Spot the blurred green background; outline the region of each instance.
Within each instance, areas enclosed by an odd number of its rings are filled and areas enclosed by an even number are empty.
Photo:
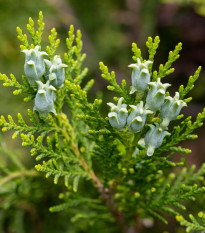
[[[84,50],[87,54],[87,58],[85,64],[89,69],[89,73],[88,78],[93,78],[97,81],[91,91],[90,99],[99,91],[105,91],[104,97],[105,101],[113,96],[106,91],[106,82],[100,78],[100,73],[98,67],[99,61],[103,61],[110,69],[116,71],[116,76],[119,82],[124,79],[130,82],[131,70],[127,67],[132,61],[131,43],[136,42],[142,50],[145,60],[147,55],[145,44],[147,37],[159,35],[161,42],[156,57],[154,67],[157,68],[160,63],[165,63],[167,59],[169,51],[174,49],[175,45],[179,42],[183,42],[183,49],[181,53],[181,57],[174,65],[176,72],[167,78],[167,82],[172,84],[170,91],[173,95],[181,83],[186,83],[190,75],[192,75],[199,65],[205,67],[205,0],[199,0],[86,0],[8,0],[6,1],[0,0],[0,72],[7,74],[13,73],[19,81],[23,72],[24,56],[20,52],[19,43],[16,37],[16,26],[20,26],[25,31],[29,16],[37,20],[39,11],[43,11],[46,26],[44,35],[43,45],[45,45],[50,31],[52,27],[56,28],[61,40],[61,44],[58,51],[62,56],[65,49],[65,40],[70,24],[73,24],[75,28],[82,31],[84,46]],[[29,104],[22,101],[22,96],[15,96],[11,95],[12,89],[0,87],[0,114],[6,115],[10,114],[13,116],[20,112],[25,113],[28,107],[32,108],[32,103]],[[192,92],[193,100],[182,112],[186,115],[192,115],[194,118],[198,112],[204,107],[205,99],[205,72],[203,68],[198,82],[195,88]],[[187,146],[193,150],[192,154],[188,156],[188,162],[199,165],[204,162],[205,148],[203,144],[205,140],[205,129],[201,129],[198,133],[200,138],[193,142],[186,142]],[[19,145],[20,141],[11,142],[10,138],[10,134],[6,134],[5,139],[7,146],[11,149],[30,167],[33,162],[29,156],[29,152],[22,149]],[[37,194],[36,201],[37,205],[44,205],[44,210],[39,212],[42,216],[53,219],[57,217],[53,214],[47,214],[47,210],[50,205],[54,204],[52,197],[40,199]],[[169,226],[156,225],[156,232],[185,232],[180,228],[169,228]],[[67,231],[63,228],[52,228],[43,232],[47,233],[56,232],[72,232],[71,230]],[[53,198],[57,196],[57,189],[51,184],[45,184],[46,189],[53,189]],[[61,219],[63,225],[66,215],[61,214],[57,216]],[[15,232],[14,229],[8,227],[8,233]],[[41,219],[46,225],[47,219]],[[45,195],[49,192],[45,190]],[[148,232],[152,231],[148,228]]]

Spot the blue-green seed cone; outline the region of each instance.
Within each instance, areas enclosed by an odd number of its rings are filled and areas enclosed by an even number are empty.
[[[34,110],[38,111],[40,116],[42,116],[46,117],[48,113],[52,112],[52,113],[56,114],[56,111],[54,107],[55,92],[54,94],[55,88],[49,84],[49,80],[46,84],[44,84],[40,81],[37,81],[38,89],[35,99],[34,104]]]
[[[112,127],[117,129],[121,129],[121,126],[118,121],[117,114],[114,112],[112,112],[108,114],[109,120],[110,123]]]
[[[25,53],[25,58],[24,71],[28,80],[29,84],[33,87],[37,87],[36,81],[40,81],[40,79],[43,75],[45,72],[44,56],[48,53],[39,51],[40,50],[40,46],[36,46],[34,49],[26,50],[22,50],[23,53]]]
[[[115,105],[112,103],[106,103],[111,107],[111,111],[108,115],[109,121],[112,127],[119,130],[124,130],[125,126],[126,128],[127,115],[128,117],[127,105],[122,103],[124,99],[122,96],[118,101],[117,105]]]
[[[33,87],[36,87],[37,86],[36,81],[40,80],[39,79],[37,74],[36,71],[34,62],[31,60],[27,62],[24,65],[25,74],[28,79],[29,84]]]
[[[148,132],[146,133],[145,138],[145,143],[147,150],[147,155],[150,156],[154,153],[155,149],[158,148],[162,144],[164,137],[170,134],[169,132],[162,129],[159,125],[160,124],[155,124],[157,125],[149,125],[150,128]]]
[[[176,119],[176,118],[179,114],[181,110],[186,104],[183,100],[179,100],[179,94],[177,91],[174,97],[175,98],[173,98],[169,96],[164,99],[166,100],[164,104],[161,108],[161,110],[160,117],[162,121],[161,126],[162,127],[167,127],[172,120]]]
[[[40,116],[46,117],[49,112],[51,112],[55,114],[56,114],[56,111],[55,111],[53,103],[49,101],[48,100],[46,96],[46,93],[38,93],[36,96],[35,101],[34,110],[38,111]]]
[[[52,62],[46,59],[44,59],[45,65],[46,63],[46,67],[45,78],[47,82],[49,79],[50,69],[52,65]]]
[[[164,118],[160,126],[163,128],[167,128],[170,122],[170,119],[166,118]]]
[[[56,55],[54,58],[53,63],[52,63],[48,60],[45,59],[46,67],[46,80],[50,80],[50,84],[57,88],[61,88],[62,87],[65,80],[65,67],[66,69],[67,65],[63,64],[61,59],[60,57]]]
[[[131,123],[128,127],[128,130],[134,133],[137,132],[138,132],[143,128],[144,124],[144,123],[141,117],[139,116],[135,118],[134,118]]]
[[[149,109],[150,109],[154,112],[155,112],[160,109],[164,102],[165,94],[164,90],[161,90],[157,92],[156,93],[152,99],[150,98],[148,103]]]
[[[152,62],[151,61],[147,61],[143,63],[142,64],[139,58],[138,59],[136,64],[132,64],[128,66],[132,68],[133,68],[132,74],[131,76],[132,84],[132,88],[130,92],[130,94],[132,94],[137,91],[138,92],[142,92],[146,90],[149,82],[150,82],[149,66]]]
[[[120,124],[122,128],[124,128],[126,124],[128,113],[127,109],[125,108],[123,108],[119,110],[118,118],[119,124]]]
[[[127,119],[127,127],[130,132],[134,133],[138,132],[144,127],[146,120],[148,114],[152,114],[153,112],[144,108],[143,105],[143,101],[140,101],[140,103],[136,105],[138,106],[131,105],[129,106],[133,109],[132,110],[129,115]]]
[[[155,149],[156,148],[152,146],[148,146],[147,150],[147,154],[148,156],[152,156],[154,153]]]
[[[170,85],[171,84],[162,84],[159,78],[158,78],[157,82],[151,82],[148,84],[150,88],[146,98],[146,103],[145,107],[155,112],[161,109],[161,107],[164,103],[166,90]]]

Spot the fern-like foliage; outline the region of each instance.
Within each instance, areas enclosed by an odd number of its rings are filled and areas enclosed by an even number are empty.
[[[196,219],[191,213],[189,216],[189,221],[186,220],[183,216],[179,215],[176,216],[176,219],[180,224],[181,225],[186,227],[186,232],[194,232],[201,231],[201,232],[205,231],[204,213],[203,212],[199,212],[198,214],[198,218]]]
[[[110,113],[104,119],[101,107],[102,99],[95,99],[93,103],[88,102],[88,93],[95,80],[90,80],[86,84],[82,84],[88,70],[81,67],[86,55],[82,53],[82,43],[80,30],[74,33],[74,28],[71,24],[66,41],[67,50],[64,55],[64,60],[61,64],[65,73],[65,80],[61,88],[53,88],[52,104],[55,111],[48,111],[43,114],[34,106],[34,111],[28,109],[28,120],[19,113],[16,122],[10,115],[7,117],[1,116],[0,123],[3,132],[13,130],[13,140],[20,135],[22,142],[22,146],[29,146],[31,154],[39,164],[35,165],[36,170],[44,173],[47,178],[51,176],[56,184],[63,181],[66,191],[59,196],[64,202],[49,209],[53,212],[64,210],[73,213],[72,222],[82,222],[88,225],[92,220],[93,228],[99,232],[106,228],[108,232],[138,232],[143,219],[152,216],[157,218],[167,223],[166,214],[174,215],[180,223],[192,230],[204,230],[204,221],[198,221],[191,215],[191,223],[182,217],[187,200],[195,201],[197,195],[204,193],[205,189],[202,185],[205,168],[204,164],[197,172],[194,167],[178,169],[184,166],[184,162],[174,162],[170,160],[176,153],[184,154],[191,153],[189,149],[180,147],[179,143],[183,141],[197,138],[193,131],[202,126],[205,115],[205,110],[192,121],[190,116],[184,119],[180,111],[192,98],[184,98],[192,88],[199,75],[201,67],[189,79],[186,87],[180,86],[174,98],[165,90],[169,85],[161,82],[164,77],[174,72],[172,65],[179,57],[179,53],[182,48],[181,42],[169,53],[168,60],[164,65],[160,65],[158,70],[153,70],[153,62],[160,41],[158,36],[153,39],[149,37],[146,43],[149,55],[146,61],[142,58],[141,51],[135,43],[132,44],[133,58],[134,64],[130,65],[134,70],[132,74],[132,86],[128,87],[125,80],[118,84],[114,72],[109,72],[108,68],[100,61],[101,76],[109,82],[107,89],[117,94],[114,98],[117,104],[108,103],[111,108]],[[17,28],[18,38],[21,43],[20,48],[27,51],[32,51],[36,48],[46,51],[50,63],[56,59],[57,49],[60,42],[55,29],[51,29],[51,34],[48,39],[49,43],[45,49],[41,45],[41,39],[44,27],[43,16],[40,11],[37,30],[34,29],[34,22],[30,17],[27,29],[32,41],[31,43],[19,27]],[[31,85],[26,76],[22,75],[22,83],[18,82],[13,75],[0,74],[4,86],[14,87],[14,95],[24,93],[26,101],[34,99],[36,105],[36,95],[44,92]],[[1,186],[15,174],[10,174],[5,166],[1,165],[2,172],[6,175],[0,181]],[[46,80],[48,74],[44,73],[39,82],[46,86],[51,84],[53,80]],[[172,107],[172,118],[168,113],[168,120],[164,123],[163,115]],[[33,171],[22,170],[22,175],[37,174]],[[84,188],[84,183],[93,188],[91,194]],[[14,160],[18,169],[22,169],[20,163]],[[174,127],[170,131],[169,122],[173,121]],[[163,109],[170,102],[168,110]],[[52,74],[52,68],[48,71]],[[157,101],[153,101],[156,97]]]

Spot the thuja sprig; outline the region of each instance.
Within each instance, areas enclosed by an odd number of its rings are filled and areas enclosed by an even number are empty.
[[[19,112],[17,115],[18,124],[15,123],[11,115],[8,115],[8,120],[6,120],[4,116],[1,116],[0,123],[1,128],[2,126],[2,131],[5,132],[9,130],[13,130],[14,132],[13,136],[11,137],[14,139],[19,135],[22,133],[26,133],[29,135],[31,135],[35,133],[43,133],[45,136],[45,133],[48,134],[53,131],[56,131],[57,129],[55,125],[49,124],[45,124],[45,122],[40,122],[42,121],[37,120],[33,113],[29,108],[28,110],[28,115],[30,119],[31,124],[30,125],[25,122],[21,114]]]
[[[46,51],[50,60],[52,60],[57,49],[60,43],[60,39],[57,39],[57,33],[55,28],[54,27],[51,31],[51,33],[48,38],[49,40],[49,44],[46,48]]]
[[[179,204],[179,201],[186,200],[190,200],[194,201],[195,199],[195,195],[205,192],[205,188],[203,187],[199,188],[196,184],[192,185],[190,185],[193,181],[194,180],[196,181],[194,182],[200,181],[203,179],[202,174],[204,174],[205,170],[205,166],[203,165],[201,169],[197,172],[194,174],[194,167],[191,168],[189,172],[187,169],[183,169],[182,171],[174,181],[175,177],[175,175],[174,174],[170,174],[170,176],[166,179],[164,181],[159,179],[160,180],[156,182],[155,186],[155,192],[146,204],[147,208],[157,211],[167,212],[172,214],[176,216],[180,214],[175,210],[171,211],[172,207],[171,209],[169,206],[168,211],[163,207],[171,205],[175,206],[179,209],[185,210],[186,208],[183,204]],[[191,183],[190,176],[191,176],[194,175],[193,179]],[[163,187],[161,183],[163,181]],[[158,191],[156,190],[159,189]]]
[[[201,67],[198,67],[198,68],[194,74],[193,76],[190,76],[186,87],[184,89],[184,87],[182,84],[179,88],[180,99],[182,99],[193,89],[194,85],[194,84],[198,78],[201,70]],[[191,101],[192,98],[190,97],[185,100],[187,102]]]
[[[154,40],[150,37],[148,37],[148,41],[147,39],[146,45],[148,49],[149,55],[149,61],[153,61],[152,62],[154,61],[154,57],[157,51],[157,49],[159,45],[160,41],[159,36],[156,36],[154,39]],[[151,73],[152,69],[152,64],[150,64],[149,72]]]
[[[108,90],[113,91],[117,93],[124,98],[127,103],[133,103],[133,99],[131,95],[129,95],[127,91],[127,87],[126,80],[123,80],[121,84],[121,87],[117,84],[115,76],[115,72],[113,71],[110,73],[109,74],[108,67],[103,64],[103,62],[100,62],[99,65],[100,69],[102,72],[102,77],[108,81],[111,85],[107,86]]]
[[[176,219],[180,224],[181,226],[185,226],[186,228],[186,232],[192,232],[205,231],[205,220],[204,213],[199,211],[197,219],[196,217],[195,217],[191,214],[189,214],[189,219],[190,219],[189,221],[185,219],[182,215],[178,215],[177,214]]]
[[[65,63],[67,65],[67,69],[65,69],[65,83],[68,81],[72,84],[80,85],[83,80],[87,74],[88,70],[87,68],[82,68],[82,64],[86,56],[82,51],[82,47],[81,34],[78,30],[75,36],[73,24],[72,26],[71,24],[69,31],[68,32],[68,38],[66,39],[67,51],[64,55]],[[65,102],[72,108],[70,104],[71,102],[69,97],[68,96],[68,90],[66,85],[65,85],[57,92],[57,96],[58,100],[57,105],[58,111],[61,111],[62,107],[63,106]],[[85,87],[86,88],[91,88],[94,83],[94,81],[89,81]]]
[[[142,49],[138,48],[137,44],[133,42],[132,45],[132,51],[134,54],[132,57],[132,58],[136,63],[137,61],[138,57],[142,62],[143,60],[141,54],[141,50]],[[150,45],[149,47],[151,47]],[[150,42],[150,39],[149,40]]]
[[[184,121],[181,122],[179,126],[175,126],[173,130],[171,135],[168,137],[166,142],[162,145],[158,151],[160,153],[162,153],[164,151],[168,151],[172,150],[180,152],[180,148],[179,151],[177,149],[175,146],[176,145],[180,142],[189,139],[193,139],[191,140],[198,138],[198,136],[192,133],[195,129],[201,127],[203,124],[203,122],[202,122],[205,117],[205,108],[202,113],[199,113],[195,121],[192,124],[191,117],[187,117]],[[191,152],[190,150],[189,152]]]
[[[23,85],[18,82],[13,74],[12,75],[11,73],[9,78],[6,74],[1,74],[0,72],[0,79],[3,83],[3,86],[8,87],[12,87],[16,89],[13,92],[14,95],[18,95],[22,93],[33,94],[34,94],[33,90],[31,89],[27,80],[23,74],[22,78],[24,85]],[[31,99],[33,96],[34,95],[31,95]]]
[[[42,35],[43,33],[45,24],[44,24],[43,20],[43,16],[42,12],[39,12],[38,26],[38,30],[36,31],[35,32],[34,26],[34,22],[32,18],[29,18],[29,23],[27,25],[27,29],[29,33],[32,38],[34,45],[34,46],[42,44],[41,43]],[[33,45],[30,46],[33,47]]]
[[[185,168],[177,175],[167,169],[185,166],[183,162],[176,163],[169,160],[177,152],[187,154],[191,151],[178,145],[181,141],[198,137],[192,131],[202,126],[205,112],[199,113],[196,120],[192,122],[190,116],[182,120],[183,116],[180,111],[191,99],[183,99],[193,87],[201,68],[190,78],[186,87],[181,86],[173,98],[167,90],[171,84],[162,82],[162,78],[173,72],[172,63],[178,59],[181,48],[181,42],[169,53],[168,60],[164,65],[159,65],[159,71],[151,72],[155,55],[160,42],[159,37],[149,38],[146,44],[149,54],[147,60],[142,57],[140,50],[134,42],[132,46],[134,64],[129,65],[132,69],[131,80],[130,88],[124,79],[120,85],[116,81],[115,72],[109,72],[107,67],[100,61],[100,68],[103,78],[109,82],[108,90],[115,92],[114,103],[109,102],[110,110],[106,118],[102,114],[102,99],[95,99],[92,103],[88,101],[88,90],[94,85],[94,80],[89,80],[86,84],[82,84],[88,70],[81,66],[86,56],[82,52],[82,43],[80,30],[74,33],[74,28],[71,24],[66,41],[67,49],[63,59],[57,52],[59,41],[56,30],[52,28],[49,43],[45,51],[41,45],[41,40],[44,27],[43,16],[40,11],[37,30],[34,29],[34,21],[30,18],[27,28],[32,40],[32,45],[28,41],[27,36],[17,27],[18,37],[22,44],[21,48],[26,56],[24,67],[23,84],[19,83],[12,74],[10,78],[2,74],[0,76],[4,86],[10,86],[15,88],[14,94],[26,93],[26,100],[34,100],[34,109],[28,111],[30,122],[25,121],[21,114],[17,114],[17,122],[9,115],[7,119],[1,115],[0,124],[3,132],[10,130],[14,130],[13,139],[20,135],[22,142],[22,146],[29,146],[31,154],[40,163],[35,166],[37,171],[45,173],[46,177],[52,176],[56,185],[62,178],[69,194],[62,194],[64,203],[53,207],[50,211],[57,211],[76,206],[80,209],[73,209],[74,218],[79,220],[79,210],[85,217],[84,210],[92,210],[87,214],[97,226],[98,219],[111,223],[116,222],[114,232],[137,233],[143,218],[153,216],[167,223],[164,213],[176,216],[177,220],[192,230],[203,229],[191,216],[192,223],[188,223],[181,217],[181,212],[186,209],[185,200],[195,201],[196,196],[205,192],[205,188],[201,185],[205,171],[204,165],[196,173],[194,166],[190,170]],[[94,192],[83,191],[83,187],[77,195],[78,188],[85,179]],[[7,175],[8,171],[4,166],[0,166],[1,170]],[[170,125],[171,121],[174,125],[172,131]],[[86,208],[80,208],[86,204]]]
[[[161,120],[157,120],[155,117],[155,121],[159,126],[159,130],[163,129],[161,135],[165,135],[163,131],[165,132],[166,128],[171,120],[180,119],[178,116],[182,107],[186,106],[186,102],[188,102],[192,99],[189,98],[183,101],[183,97],[193,88],[193,84],[196,80],[199,75],[200,67],[195,73],[194,77],[190,77],[186,89],[182,85],[179,89],[179,94],[177,91],[174,98],[170,97],[168,91],[166,94],[166,90],[171,84],[165,84],[161,83],[160,79],[165,76],[174,71],[171,66],[174,61],[179,58],[179,52],[181,49],[181,42],[176,46],[174,51],[169,53],[168,61],[163,68],[161,64],[158,70],[160,70],[159,74],[153,71],[153,82],[149,82],[150,78],[149,70],[145,63],[148,64],[149,60],[142,63],[139,56],[136,60],[137,64],[132,65],[134,68],[132,72],[132,90],[130,94],[136,93],[135,105],[139,101],[143,99],[144,91],[146,94],[146,103],[145,108],[149,109],[153,112],[152,117],[159,111],[161,116]],[[156,37],[154,42],[149,38],[147,42],[147,46],[149,50],[149,56],[153,57],[155,55],[159,40]],[[172,150],[172,151],[184,153],[189,153],[189,150],[183,149],[180,147],[174,147],[175,143],[169,141],[172,146],[168,148]],[[140,49],[135,46],[134,54],[141,54]],[[163,136],[161,141],[156,139],[156,144],[158,148],[162,144]],[[119,93],[119,87],[115,89],[114,86],[112,89]],[[147,134],[156,132],[152,130],[153,126]],[[183,134],[190,134],[191,132],[189,129],[188,132],[183,132]],[[177,138],[178,142],[184,139]],[[197,127],[201,125],[196,123],[195,126]],[[106,77],[103,73],[102,77]],[[112,73],[113,77],[114,80],[114,73]],[[121,96],[125,97],[124,96],[121,92]],[[202,115],[202,120],[204,117]],[[149,119],[147,121],[149,124]],[[198,119],[197,122],[201,120]],[[126,98],[125,101],[127,103]],[[142,76],[143,71],[143,78]]]
[[[170,51],[169,53],[168,60],[165,64],[166,65],[162,65],[162,63],[159,67],[158,76],[159,78],[163,78],[168,75],[174,72],[174,68],[171,68],[172,64],[180,57],[179,52],[181,51],[182,47],[182,43],[178,43],[175,48],[174,51]]]

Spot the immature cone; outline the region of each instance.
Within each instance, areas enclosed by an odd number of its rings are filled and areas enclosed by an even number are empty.
[[[152,114],[153,112],[144,108],[143,107],[143,101],[139,101],[141,102],[136,106],[132,105],[129,106],[133,109],[132,110],[130,114],[127,119],[127,126],[128,130],[134,133],[138,132],[144,127],[146,119],[148,114]]]
[[[35,99],[34,104],[34,110],[38,111],[40,116],[42,116],[46,117],[49,112],[51,112],[55,114],[56,116],[56,111],[54,107],[54,103],[55,95],[54,91],[56,91],[56,90],[53,86],[49,84],[49,81],[46,82],[46,84],[44,84],[40,81],[37,81],[38,89]]]
[[[150,129],[146,134],[145,137],[145,143],[147,150],[147,154],[148,156],[152,156],[156,148],[157,148],[162,145],[163,140],[166,135],[170,135],[170,133],[162,129],[159,125],[159,124],[154,125],[149,125]]]
[[[159,79],[158,77],[157,82],[150,82],[148,85],[150,86],[150,90],[149,91],[146,99],[146,103],[145,107],[148,108],[154,112],[155,112],[160,109],[164,102],[166,90],[171,85],[167,83],[163,84],[160,81],[160,77]]]
[[[44,59],[44,60],[46,64],[46,80],[50,80],[50,84],[57,88],[58,88],[62,87],[65,79],[65,70],[64,68],[68,66],[64,64],[63,64],[61,59],[57,54],[54,58],[53,63],[46,59]]]
[[[128,114],[127,107],[127,105],[126,104],[122,104],[122,101],[125,99],[122,97],[118,100],[118,104],[116,105],[115,105],[112,103],[106,103],[111,107],[111,111],[108,115],[109,119],[109,121],[112,127],[117,129],[119,130],[123,130],[125,128]]]
[[[147,86],[150,81],[149,66],[152,62],[153,61],[147,61],[143,63],[141,62],[139,58],[138,59],[136,64],[132,64],[128,66],[132,68],[133,68],[132,75],[131,80],[132,78],[132,88],[130,94],[133,94],[135,91],[142,92],[146,90]]]
[[[165,128],[166,127],[169,125],[170,121],[174,120],[179,114],[182,108],[187,105],[183,100],[179,100],[179,94],[180,93],[176,92],[174,98],[170,97],[171,96],[165,97],[165,102],[161,108],[160,118],[162,119],[161,127]]]
[[[45,72],[44,56],[48,53],[39,51],[40,47],[41,46],[35,46],[35,48],[34,49],[30,49],[22,50],[23,53],[25,53],[25,58],[24,71],[28,80],[29,84],[33,87],[37,87],[37,85],[36,81],[40,81],[40,79],[43,75]]]

